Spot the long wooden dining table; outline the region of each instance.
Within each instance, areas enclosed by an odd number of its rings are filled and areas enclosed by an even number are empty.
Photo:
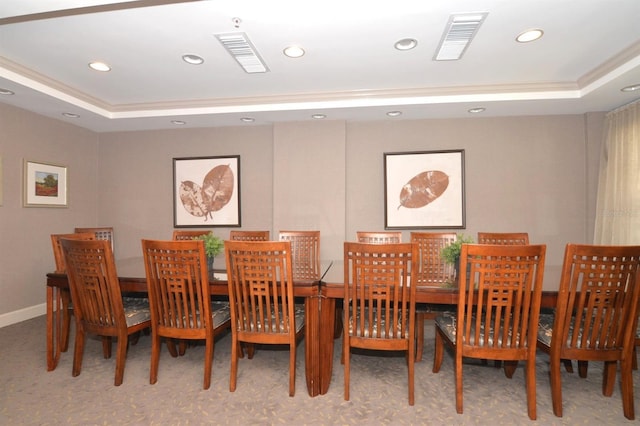
[[[339,336],[339,330],[336,330],[336,300],[344,298],[344,285],[340,283],[327,283],[319,281],[296,281],[294,287],[294,295],[305,299],[305,370],[306,382],[309,395],[313,397],[327,393],[330,385],[333,365],[334,339]],[[46,337],[47,367],[48,371],[55,370],[61,355],[60,339],[62,328],[62,311],[61,292],[69,291],[67,275],[58,273],[48,273],[46,277]],[[147,293],[147,285],[141,257],[137,260],[128,259],[124,262],[116,262],[121,291],[131,293]],[[458,297],[457,287],[418,286],[416,290],[416,303],[456,305]],[[210,284],[211,294],[217,296],[228,296],[228,284],[226,279],[211,279]],[[542,303],[542,307],[555,307],[557,292],[544,291]],[[137,262],[139,263],[138,270],[130,267]]]

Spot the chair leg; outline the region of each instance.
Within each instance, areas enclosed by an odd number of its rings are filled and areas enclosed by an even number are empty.
[[[424,312],[418,312],[416,315],[416,337],[417,335],[416,342],[416,348],[415,361],[419,363],[422,359],[423,354],[424,338],[424,330],[425,320],[426,316]]]
[[[230,392],[234,392],[236,390],[237,378],[238,363],[240,344],[234,332],[232,333],[231,356],[231,360],[230,377],[229,388]]]
[[[578,360],[578,369],[579,377],[583,378],[587,378],[588,370],[588,361],[584,361]]]
[[[434,359],[432,371],[434,373],[439,373],[443,359],[443,338],[441,332],[436,325],[435,336],[435,340]]]
[[[295,341],[290,347],[290,354],[289,377],[289,396],[292,397],[295,395],[295,387],[296,365],[296,346]]]
[[[573,370],[572,361],[568,359],[563,359],[561,360],[565,367],[565,370],[569,373],[573,373]]]
[[[348,340],[345,336],[343,339],[343,352],[342,359],[344,366],[344,400],[349,402],[350,394],[349,396],[350,378],[350,350],[348,346],[349,344]]]
[[[626,418],[630,420],[635,420],[634,403],[633,372],[633,362],[635,359],[635,353],[633,353],[633,358],[630,360],[623,360],[621,364],[621,390],[623,406],[623,412]]]
[[[76,321],[76,332],[74,350],[74,355],[72,371],[72,376],[74,377],[78,376],[81,372],[82,363],[84,350],[85,337],[84,332],[78,325]]]
[[[603,370],[602,393],[604,396],[611,397],[613,393],[614,386],[617,369],[617,361],[605,361]]]
[[[123,383],[123,379],[125,367],[126,359],[128,344],[128,336],[119,336],[117,341],[116,358],[116,367],[114,385],[119,386]]]
[[[415,360],[414,356],[415,349],[409,346],[410,349],[407,354],[408,364],[408,391],[409,405],[412,406],[414,405],[415,397]]]
[[[174,339],[170,338],[165,338],[168,350],[170,354],[173,358],[176,358],[178,355],[178,351],[176,348],[175,342]]]
[[[504,361],[504,372],[506,377],[511,379],[513,376],[518,365],[518,361]]]
[[[558,417],[562,417],[562,394],[561,384],[560,359],[554,359],[554,357],[550,357],[550,378],[553,410],[554,414]]]
[[[633,370],[637,370],[638,369],[637,356],[636,346],[634,346],[632,357],[632,368]]]
[[[71,319],[72,312],[70,294],[68,291],[62,291],[60,292],[62,303],[62,313],[63,323],[61,332],[60,347],[61,352],[67,352],[68,348],[70,331]]]
[[[214,355],[214,340],[213,336],[209,336],[205,342],[205,355],[204,378],[204,382],[203,389],[206,390],[210,388],[212,371],[212,367]]]
[[[533,358],[526,361],[526,376],[527,402],[528,415],[531,420],[536,420],[537,416],[536,385],[536,375],[535,358],[535,354]]]
[[[112,338],[109,336],[102,336],[103,355],[105,359],[107,359],[111,358],[112,350]]]
[[[155,384],[157,381],[159,364],[159,360],[162,340],[156,333],[152,332],[151,358],[150,373],[150,384]]]
[[[463,379],[462,375],[463,369],[462,360],[462,356],[456,353],[455,360],[455,365],[454,370],[456,386],[456,410],[458,414],[463,414]],[[455,351],[457,352],[458,347]]]

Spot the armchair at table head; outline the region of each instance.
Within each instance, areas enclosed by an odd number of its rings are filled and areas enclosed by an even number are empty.
[[[65,257],[65,261],[72,297],[76,322],[76,332],[72,376],[80,375],[82,363],[86,333],[91,333],[108,338],[102,342],[109,347],[105,352],[110,356],[111,337],[117,337],[115,386],[122,384],[123,380],[129,336],[151,326],[148,299],[127,298],[123,300],[110,243],[104,240],[80,240],[62,239],[61,243]]]
[[[508,245],[529,245],[529,240],[528,233],[524,232],[507,233],[495,232],[478,232],[478,244]]]
[[[110,242],[112,252],[116,252],[115,251],[114,231],[113,227],[92,227],[86,228],[76,227],[75,230],[76,233],[81,233],[90,232],[94,233],[97,240],[106,240]]]
[[[279,241],[289,241],[291,245],[293,276],[294,281],[303,280],[311,280],[315,281],[319,280],[321,275],[320,266],[320,231],[279,231]]]
[[[408,391],[409,405],[414,405],[415,319],[415,308],[416,286],[408,285],[411,272],[416,268],[418,254],[417,245],[396,243],[382,244],[373,244],[344,242],[344,297],[343,304],[344,316],[343,325],[344,399],[349,400],[351,348],[357,348],[387,351],[405,351],[408,367]]]
[[[174,230],[172,236],[172,240],[176,241],[177,240],[192,240],[197,237],[211,233],[207,230]]]
[[[556,416],[562,417],[562,394],[560,364],[563,359],[583,361],[604,361],[602,393],[606,396],[612,396],[618,362],[620,363],[623,414],[630,420],[634,419],[633,375],[632,371],[640,292],[640,246],[611,246],[567,244],[564,258],[556,309],[554,314],[541,315],[537,339],[538,347],[550,355],[550,374],[553,411]]]
[[[289,396],[295,396],[295,386],[296,344],[303,335],[305,322],[303,305],[295,305],[291,250],[291,242],[257,241],[225,241],[225,254],[227,269],[232,328],[231,368],[230,391],[235,391],[237,382],[238,360],[240,356],[240,343],[288,345],[290,354],[289,371]]]

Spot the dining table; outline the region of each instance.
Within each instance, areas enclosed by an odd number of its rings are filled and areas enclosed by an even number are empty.
[[[344,284],[339,282],[309,281],[294,281],[294,297],[304,298],[305,310],[305,375],[308,392],[311,397],[326,394],[330,386],[333,368],[334,340],[339,337],[342,330],[340,324],[336,322],[336,301],[344,298]],[[69,292],[69,286],[66,274],[51,272],[46,275],[46,340],[47,368],[49,372],[55,369],[61,356],[60,342],[62,326],[62,292]],[[142,257],[115,260],[120,288],[123,293],[147,293],[147,285]],[[449,305],[457,305],[459,293],[456,286],[425,285],[416,287],[416,303],[423,303]],[[225,270],[215,270],[209,283],[211,296],[228,296],[228,284]],[[557,291],[542,291],[542,307],[555,307]],[[341,268],[341,260],[333,261]]]

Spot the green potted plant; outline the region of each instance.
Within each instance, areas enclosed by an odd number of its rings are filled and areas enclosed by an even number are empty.
[[[457,277],[459,274],[459,259],[462,245],[466,243],[474,243],[473,237],[466,236],[463,234],[457,234],[456,240],[449,245],[445,247],[441,250],[441,256],[446,263],[453,264]]]
[[[192,238],[195,240],[204,240],[205,251],[207,258],[207,264],[208,270],[210,275],[213,275],[213,264],[215,256],[221,253],[224,247],[224,241],[220,238],[214,235],[213,232],[211,232]]]

